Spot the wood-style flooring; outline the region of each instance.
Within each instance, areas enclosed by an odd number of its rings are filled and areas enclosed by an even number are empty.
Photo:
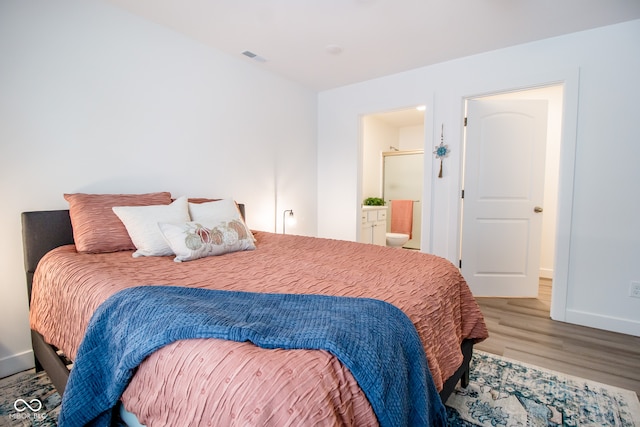
[[[477,299],[485,318],[490,335],[488,339],[476,345],[477,349],[564,373],[635,391],[640,397],[640,338],[556,321],[550,319],[551,280],[541,279],[539,297],[535,299],[531,298],[491,298],[481,297]]]

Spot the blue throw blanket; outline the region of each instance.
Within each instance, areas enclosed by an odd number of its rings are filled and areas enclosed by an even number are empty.
[[[78,353],[64,394],[59,421],[59,426],[109,425],[112,411],[131,378],[136,367],[152,352],[174,341],[195,338],[219,338],[241,342],[249,341],[262,348],[306,349],[323,349],[333,354],[349,369],[370,402],[381,426],[446,426],[446,413],[429,372],[424,351],[415,327],[405,314],[394,306],[380,300],[315,295],[268,294],[222,291],[166,286],[143,286],[123,290],[109,298],[94,313]]]

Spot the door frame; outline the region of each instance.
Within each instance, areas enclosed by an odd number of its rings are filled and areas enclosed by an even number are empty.
[[[562,71],[550,78],[508,86],[498,86],[479,92],[461,95],[459,115],[461,127],[460,136],[460,147],[464,147],[464,140],[465,136],[464,123],[466,100],[503,93],[522,91],[546,86],[561,85],[563,89],[562,124],[560,147],[560,162],[558,182],[555,249],[551,309],[550,315],[553,320],[566,321],[568,284],[570,271],[570,250],[571,244],[573,200],[577,135],[579,80],[579,68]],[[456,253],[459,254],[461,250],[461,232],[462,198],[457,198],[457,233],[456,240],[457,244]],[[459,192],[463,183],[464,163],[462,154],[459,159]]]

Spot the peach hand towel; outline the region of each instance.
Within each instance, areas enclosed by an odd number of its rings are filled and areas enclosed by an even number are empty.
[[[394,233],[408,234],[411,239],[412,235],[413,209],[413,200],[391,200],[391,232]]]

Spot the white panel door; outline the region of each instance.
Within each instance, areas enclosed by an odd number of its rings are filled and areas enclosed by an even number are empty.
[[[461,249],[461,271],[476,296],[508,296],[537,297],[538,291],[543,209],[544,169],[547,127],[547,101],[535,100],[506,100],[502,101],[474,100],[468,102],[465,154],[463,210]]]

